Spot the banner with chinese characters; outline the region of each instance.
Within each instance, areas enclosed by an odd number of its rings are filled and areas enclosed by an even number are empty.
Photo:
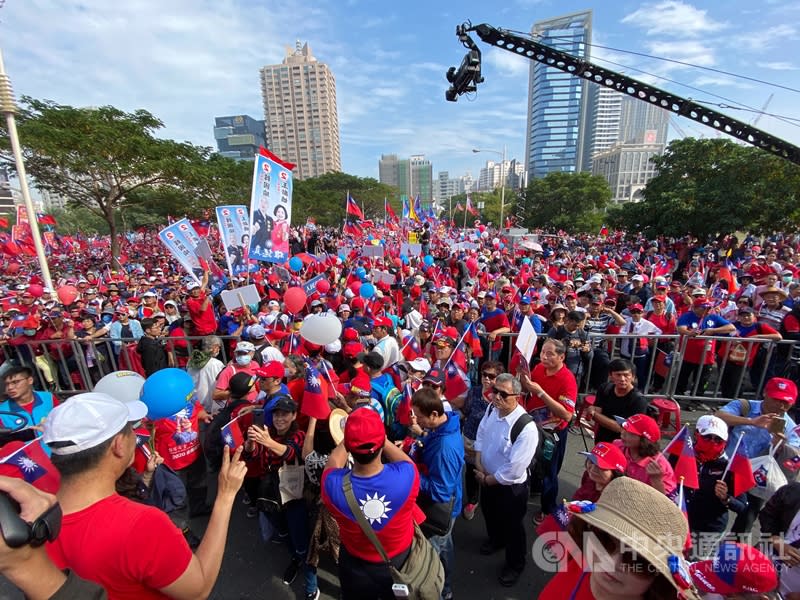
[[[198,256],[197,248],[202,239],[196,231],[189,220],[184,218],[169,225],[159,232],[159,238],[176,259],[196,282],[200,283],[205,271],[209,270],[209,284],[212,295],[216,295],[226,287],[228,280],[224,273],[213,261],[208,261]]]
[[[291,216],[292,190],[292,170],[259,153],[255,158],[253,183],[250,208],[250,259],[275,263],[285,263],[289,257],[289,231]]]
[[[243,205],[217,206],[216,210],[222,246],[224,250],[229,272],[232,278],[248,271],[250,244],[250,225],[247,207]]]

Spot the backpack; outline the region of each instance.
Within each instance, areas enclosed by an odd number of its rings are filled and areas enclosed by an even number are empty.
[[[222,437],[222,428],[231,420],[234,410],[243,405],[248,404],[247,399],[235,399],[230,402],[218,413],[213,418],[206,430],[203,448],[208,464],[212,472],[217,472],[221,469],[223,453],[226,447]]]
[[[537,446],[532,460],[528,468],[529,477],[540,480],[549,474],[549,467],[553,457],[555,449],[560,439],[558,433],[554,431],[542,428],[538,422],[535,422],[532,416],[526,412],[519,417],[512,427],[509,436],[511,443],[515,443],[522,431],[529,423],[533,422],[537,428],[538,436]],[[494,407],[490,405],[487,410],[487,414],[492,411]]]
[[[262,353],[264,349],[271,345],[269,341],[256,348],[253,359],[258,365],[263,367],[263,358]]]

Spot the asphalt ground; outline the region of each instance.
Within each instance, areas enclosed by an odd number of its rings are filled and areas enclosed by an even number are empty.
[[[289,555],[285,546],[261,540],[257,519],[247,519],[246,513],[247,506],[242,502],[240,493],[232,515],[225,555],[219,577],[211,597],[216,600],[284,600],[304,598],[302,575],[298,575],[292,586],[282,583],[282,575],[289,561]],[[508,600],[535,599],[552,575],[536,567],[530,556],[524,572],[514,587],[504,588],[496,581],[504,559],[502,551],[488,557],[479,555],[478,548],[486,538],[484,524],[479,508],[473,520],[469,521],[459,518],[454,528],[455,568],[452,585],[455,600]],[[579,484],[586,460],[576,453],[585,449],[580,435],[571,433],[560,477],[559,495],[569,499]],[[323,555],[318,573],[322,600],[338,600],[338,582],[336,566],[330,557]],[[530,498],[525,523],[528,546],[532,545],[535,538],[532,520],[539,507],[539,499],[537,495]],[[0,578],[0,600],[19,600],[24,597],[5,580]],[[191,525],[199,535],[205,526],[205,519],[196,519]],[[684,414],[684,419],[694,422],[701,413]],[[586,438],[590,449],[594,441]]]

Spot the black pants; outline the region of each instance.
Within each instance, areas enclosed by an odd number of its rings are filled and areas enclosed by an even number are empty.
[[[347,550],[343,543],[340,548],[338,568],[342,600],[364,600],[369,599],[394,600],[392,589],[393,581],[388,567],[384,562],[376,563],[368,562],[352,555]],[[408,557],[411,547],[391,559],[392,564],[398,569],[402,567]]]
[[[483,486],[481,493],[481,508],[484,518],[489,539],[495,547],[505,547],[505,561],[507,566],[518,571],[523,571],[527,550],[526,535],[523,521],[527,510],[527,502],[529,494],[528,482],[522,484]]]
[[[676,395],[682,395],[688,390],[690,395],[695,395],[693,390],[697,390],[697,396],[701,396],[704,394],[706,383],[709,377],[711,371],[712,365],[700,365],[684,361],[680,370],[675,391]],[[689,380],[694,374],[694,383],[691,389],[689,389]]]
[[[464,505],[469,504],[478,504],[480,497],[480,486],[475,477],[476,467],[470,463],[466,463],[466,470],[464,486]]]
[[[191,517],[201,512],[203,508],[207,505],[207,495],[208,491],[207,482],[207,465],[205,457],[202,451],[198,451],[198,457],[192,464],[188,466],[176,471],[177,474],[185,485],[187,492],[188,515]]]
[[[596,347],[594,350],[589,381],[589,386],[591,390],[595,390],[608,380],[609,373],[608,368],[611,360],[607,351],[603,348]]]
[[[764,504],[764,500],[747,493],[748,507],[746,511],[737,515],[735,520],[731,528],[732,533],[742,534],[750,532],[757,517]]]

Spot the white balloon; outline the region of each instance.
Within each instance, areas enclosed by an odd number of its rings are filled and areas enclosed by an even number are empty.
[[[300,331],[300,335],[309,342],[323,346],[332,342],[340,337],[342,330],[342,323],[337,317],[327,314],[321,314],[319,315],[310,315],[303,321]]]
[[[140,393],[145,381],[144,377],[133,371],[122,370],[110,373],[99,380],[94,387],[94,392],[104,393],[118,400],[126,403],[140,400]]]

